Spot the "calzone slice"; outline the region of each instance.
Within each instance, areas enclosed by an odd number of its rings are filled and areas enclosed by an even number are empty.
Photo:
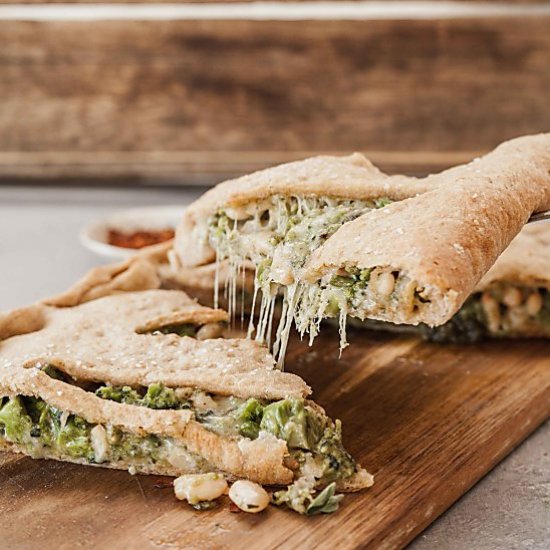
[[[372,477],[355,462],[342,444],[340,422],[330,420],[321,408],[307,398],[311,390],[299,376],[276,370],[273,358],[264,346],[249,340],[220,338],[228,314],[199,305],[180,291],[152,290],[115,294],[70,307],[59,308],[41,304],[7,314],[0,318],[0,448],[31,456],[120,469],[149,474],[176,475],[217,471],[229,479],[246,478],[262,484],[286,486],[274,498],[302,513],[308,513],[318,491],[331,486],[331,490],[354,491],[372,485]],[[330,497],[331,510],[339,500]]]
[[[175,255],[180,266],[187,267],[228,260],[233,270],[229,296],[230,311],[236,310],[237,298],[233,291],[247,261],[255,265],[256,291],[262,296],[256,335],[261,340],[267,340],[276,295],[281,288],[285,294],[275,349],[282,356],[292,321],[302,333],[315,335],[322,319],[337,313],[340,317],[344,345],[346,317],[435,326],[445,323],[456,313],[483,276],[522,227],[533,212],[550,208],[550,133],[519,138],[502,144],[489,154],[470,163],[422,179],[385,175],[360,155],[342,158],[320,157],[277,167],[221,184],[201,197],[186,210],[175,239]]]

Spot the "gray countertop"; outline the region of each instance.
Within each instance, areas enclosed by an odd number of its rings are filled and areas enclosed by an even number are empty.
[[[78,231],[85,224],[118,209],[131,207],[188,203],[202,191],[193,189],[168,189],[28,188],[11,186],[0,188],[0,311],[27,304],[65,289],[101,260],[79,244]],[[546,423],[514,452],[490,473],[417,539],[410,547],[415,550],[436,549],[441,550],[550,549],[550,424]]]

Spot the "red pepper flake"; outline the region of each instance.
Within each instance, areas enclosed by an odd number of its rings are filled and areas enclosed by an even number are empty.
[[[229,506],[229,511],[232,513],[241,513],[242,511],[234,502],[230,501]]]
[[[173,487],[173,483],[172,481],[158,480],[157,481],[153,486],[156,489],[164,489]]]
[[[142,230],[130,232],[126,232],[115,229],[108,229],[108,243],[114,246],[133,249],[138,249],[167,241],[174,238],[174,231],[171,227],[159,230]]]

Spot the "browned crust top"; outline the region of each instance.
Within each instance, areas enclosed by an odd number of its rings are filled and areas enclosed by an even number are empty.
[[[219,394],[276,399],[291,396],[303,396],[309,393],[309,388],[298,376],[276,370],[273,359],[266,348],[258,343],[243,339],[221,339],[198,340],[173,334],[143,333],[144,329],[181,321],[211,322],[226,319],[226,313],[201,306],[180,291],[152,290],[139,292],[120,293],[90,301],[74,307],[58,308],[45,305],[37,305],[7,314],[0,321],[0,384],[11,376],[13,372],[38,363],[58,365],[75,378],[107,382],[118,385],[147,385],[159,381],[168,386],[192,386]]]

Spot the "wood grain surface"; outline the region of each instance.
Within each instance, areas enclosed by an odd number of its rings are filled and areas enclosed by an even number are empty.
[[[550,17],[425,21],[190,21],[0,22],[0,82],[0,179],[134,181],[197,182],[197,174],[214,174],[216,179],[319,152],[368,152],[388,170],[418,172],[439,169],[485,151],[509,137],[547,130],[550,125],[548,104],[550,43]]]
[[[288,370],[301,374],[313,385],[315,398],[332,416],[342,418],[347,447],[375,476],[374,488],[346,498],[337,515],[306,518],[273,507],[259,516],[229,513],[227,501],[216,511],[198,513],[175,499],[170,488],[158,488],[159,478],[30,459],[6,453],[0,456],[0,539],[4,548],[27,549],[91,547],[117,549],[136,548],[175,549],[283,548],[393,549],[403,547],[466,491],[550,415],[550,344],[544,341],[492,343],[477,346],[457,347],[422,343],[416,339],[352,331],[350,346],[339,361],[337,335],[326,333],[311,350],[301,342],[293,342],[288,358]]]

